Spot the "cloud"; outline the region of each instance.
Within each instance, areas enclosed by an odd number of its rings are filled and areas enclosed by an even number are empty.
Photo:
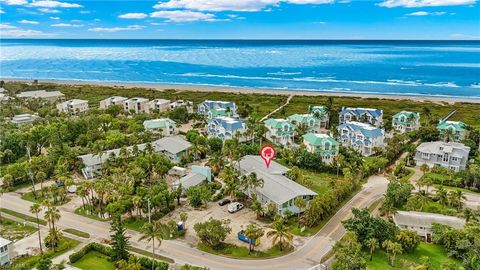
[[[15,29],[18,27],[14,26],[7,24],[0,24],[0,29]]]
[[[27,0],[4,0],[0,1],[3,2],[7,5],[24,5],[28,4]]]
[[[28,24],[37,25],[40,23],[36,21],[25,20],[22,20],[18,22],[22,24]]]
[[[89,14],[92,12],[88,10],[83,10],[78,13],[83,14]]]
[[[58,20],[61,18],[59,17],[48,17],[52,20]]]
[[[3,9],[0,8],[0,14],[5,14],[5,11],[4,13]]]
[[[53,14],[60,13],[60,11],[56,9],[44,8],[39,8],[38,10],[41,12],[45,13],[49,13]]]
[[[166,23],[161,23],[153,22],[149,24],[156,26],[166,25]]]
[[[73,24],[63,23],[59,23],[57,24],[53,24],[50,26],[55,27],[82,27],[85,25],[81,24]]]
[[[143,19],[147,17],[148,15],[144,13],[125,13],[127,14],[123,14],[119,16],[118,17],[118,18],[127,19]]]
[[[444,15],[447,13],[445,12],[429,12],[423,11],[419,11],[417,12],[413,12],[405,15],[408,16],[439,16]]]
[[[48,34],[40,31],[27,29],[28,30],[20,29],[10,29],[12,30],[2,31],[0,35],[0,36],[13,37],[27,37],[46,36],[52,36],[52,34]]]
[[[459,33],[455,33],[457,34],[451,34],[450,37],[458,39],[472,39],[476,40],[480,39],[480,36],[478,35],[471,35]]]
[[[211,11],[215,12],[222,11],[235,11],[250,12],[259,11],[270,5],[276,6],[283,2],[294,4],[326,4],[333,3],[335,0],[211,0],[207,1],[191,0],[169,0],[166,2],[160,2],[153,6],[157,9],[183,9],[203,11]]]
[[[424,7],[447,6],[451,6],[468,5],[475,4],[478,0],[386,0],[378,4],[379,6],[388,8],[399,7],[413,8],[418,7]]]
[[[182,22],[205,21],[216,21],[215,16],[212,14],[192,11],[184,10],[175,10],[173,11],[159,11],[151,13],[150,16],[153,18],[161,18],[165,19],[170,22]]]
[[[39,1],[36,1],[29,4],[29,6],[34,7],[54,8],[78,8],[82,7],[81,5],[74,3],[63,2],[51,0],[43,0]]]
[[[131,31],[140,30],[144,28],[144,26],[138,25],[130,25],[126,27],[116,27],[108,28],[100,27],[92,28],[88,29],[88,31],[97,32],[112,32],[127,31]]]

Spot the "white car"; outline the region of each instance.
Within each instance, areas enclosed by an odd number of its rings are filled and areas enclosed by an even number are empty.
[[[230,213],[234,213],[242,209],[245,206],[241,203],[237,202],[233,202],[228,205],[228,212]]]

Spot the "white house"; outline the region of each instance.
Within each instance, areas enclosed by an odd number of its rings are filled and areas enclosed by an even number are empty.
[[[139,97],[135,97],[124,101],[123,103],[124,105],[124,110],[128,112],[139,113],[149,113],[150,109],[150,107],[149,100],[144,98]]]
[[[186,108],[188,113],[193,113],[193,102],[191,101],[177,100],[170,103],[170,109],[172,110],[179,107],[184,107]]]
[[[432,224],[436,223],[446,225],[455,228],[462,228],[465,224],[465,220],[457,217],[444,215],[433,213],[420,212],[410,211],[397,211],[393,218],[393,220],[396,226],[401,229],[406,229],[415,231],[424,241],[431,242],[433,234],[432,229]]]
[[[120,96],[114,96],[110,97],[100,101],[100,109],[105,109],[111,106],[118,105],[123,107],[124,105],[124,103],[128,98]]]
[[[198,113],[205,116],[210,118],[218,116],[222,116],[235,117],[237,116],[237,108],[235,102],[218,101],[214,101],[206,100],[205,101],[197,105]]]
[[[417,165],[427,164],[430,168],[438,166],[448,168],[455,171],[464,170],[467,166],[470,149],[471,148],[463,144],[454,142],[449,142],[437,141],[435,142],[426,142],[422,143],[417,147],[414,159]]]
[[[191,169],[191,172],[173,183],[172,184],[172,189],[179,188],[177,187],[181,184],[183,190],[187,190],[191,187],[199,185],[205,182],[209,182],[212,181],[212,177],[211,168],[202,166],[194,165],[193,165]]]
[[[265,135],[267,139],[271,141],[275,144],[279,144],[284,146],[288,146],[293,145],[294,141],[295,129],[292,123],[285,119],[276,119],[270,118],[265,121],[265,126],[267,129],[266,135]]]
[[[35,99],[41,99],[47,101],[52,101],[50,102],[56,101],[63,98],[64,94],[58,91],[34,90],[36,91],[28,91],[22,92],[16,95],[18,98]]]
[[[384,148],[384,130],[370,125],[365,123],[355,122],[347,122],[342,124],[337,127],[339,133],[340,141],[343,146],[350,147],[355,149],[364,156],[369,156],[375,153],[373,150],[376,147]]]
[[[3,269],[3,267],[6,267],[10,265],[10,260],[12,259],[12,255],[13,251],[11,244],[12,243],[10,240],[0,237],[0,269]]]
[[[69,113],[73,115],[77,115],[85,112],[88,111],[89,107],[88,102],[87,100],[75,99],[70,99],[72,100],[65,101],[60,103],[56,105],[56,108],[61,112]]]
[[[164,136],[171,136],[176,134],[177,133],[176,124],[174,121],[168,118],[161,118],[159,119],[147,120],[143,122],[143,127],[144,125],[145,130],[153,132],[162,134]]]
[[[38,115],[32,114],[22,114],[20,115],[14,115],[16,116],[12,117],[11,122],[17,125],[18,127],[23,125],[32,123],[36,120],[40,118]]]
[[[271,203],[275,204],[278,210],[278,213],[282,215],[287,209],[293,213],[303,212],[306,209],[299,209],[294,203],[295,199],[299,197],[304,199],[308,202],[318,194],[313,191],[305,187],[286,177],[286,173],[290,170],[274,161],[271,161],[270,165],[267,169],[263,160],[260,156],[248,155],[242,158],[237,169],[239,169],[241,175],[248,175],[252,173],[255,173],[258,179],[263,179],[263,186],[255,188],[254,190],[245,190],[244,192],[249,196],[255,194],[257,198],[265,208]]]
[[[157,110],[160,112],[165,112],[169,110],[170,110],[170,104],[171,104],[170,100],[162,99],[155,99],[151,101],[150,102],[150,110]]]
[[[351,121],[366,123],[368,123],[376,127],[381,127],[383,124],[383,110],[367,108],[357,108],[343,107],[339,114],[339,122],[342,124]]]
[[[240,119],[236,119],[228,117],[219,116],[208,120],[207,127],[208,137],[214,137],[219,138],[223,140],[237,138],[241,141],[245,141],[246,124]]]
[[[406,132],[410,132],[416,130],[420,128],[420,114],[415,112],[406,111],[402,111],[395,114],[392,118],[392,125],[393,129],[398,131],[402,133]]]

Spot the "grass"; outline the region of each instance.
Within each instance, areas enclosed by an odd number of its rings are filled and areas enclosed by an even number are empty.
[[[261,259],[272,258],[282,256],[287,254],[293,251],[293,247],[285,249],[285,247],[281,252],[277,244],[270,249],[265,251],[255,251],[250,254],[248,254],[249,251],[247,247],[238,246],[231,244],[224,244],[221,249],[214,249],[202,243],[200,243],[197,248],[205,252],[232,258],[241,259]]]
[[[22,199],[35,203],[41,203],[46,199],[50,197],[41,196],[41,192],[42,191],[38,190],[36,192],[37,196],[36,198],[33,194],[33,192],[23,193],[21,197]],[[55,207],[56,206],[59,206],[68,203],[71,199],[68,197],[66,195],[64,200],[58,200],[54,202]]]
[[[128,250],[134,253],[148,257],[163,261],[170,263],[174,263],[176,262],[172,259],[158,254],[152,255],[154,254],[150,252],[145,250],[133,247],[129,247]]]
[[[13,241],[19,240],[24,238],[28,236],[37,231],[38,230],[34,227],[29,225],[24,225],[20,223],[10,219],[3,217],[2,218],[0,222],[0,236],[6,239]]]
[[[76,240],[69,238],[65,237],[61,237],[59,245],[57,248],[44,251],[44,256],[51,258],[53,258],[65,253],[69,250],[75,248],[80,242]],[[20,257],[13,261],[12,269],[30,269],[34,267],[38,262],[41,256],[37,255],[35,256],[26,256]],[[91,268],[94,269],[96,268]]]
[[[20,213],[9,209],[4,208],[0,208],[0,211],[3,213],[19,218],[33,223],[37,223],[37,221],[36,217],[31,216]],[[42,219],[39,219],[39,223],[44,226],[47,225],[47,221]]]
[[[85,232],[80,231],[72,228],[67,228],[69,229],[64,229],[63,231],[79,237],[86,238],[90,238],[90,234],[89,234]]]
[[[368,261],[368,269],[382,270],[386,269],[397,270],[406,270],[411,269],[410,266],[421,263],[421,257],[425,256],[430,258],[431,265],[430,270],[440,270],[443,263],[450,261],[457,263],[460,267],[461,263],[448,257],[444,249],[441,245],[430,244],[426,243],[421,243],[415,251],[411,253],[400,254],[396,255],[394,267],[388,266],[388,258],[386,253],[382,250],[378,250],[374,252],[372,261]]]
[[[79,215],[96,220],[101,221],[106,221],[110,220],[108,218],[106,219],[102,218],[95,214],[90,214],[90,212],[84,209],[83,206],[79,207],[80,208],[75,209],[74,213],[78,215]]]
[[[140,232],[144,224],[148,222],[148,220],[144,218],[134,217],[130,217],[124,220],[124,226],[129,229]]]
[[[465,193],[480,194],[480,192],[473,191],[465,188],[456,187],[443,185],[443,186],[444,189],[452,191],[456,191],[459,190]],[[442,186],[441,184],[436,184],[432,185],[436,188],[440,188],[438,187]]]
[[[79,260],[71,265],[81,269],[88,270],[94,269],[97,270],[115,270],[116,268],[114,264],[110,261],[108,256],[105,255],[95,251],[90,251],[92,252],[89,252]]]

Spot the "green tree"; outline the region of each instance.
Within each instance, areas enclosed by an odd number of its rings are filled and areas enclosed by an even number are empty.
[[[231,231],[231,228],[228,226],[226,221],[219,220],[211,218],[207,221],[194,224],[194,229],[197,235],[202,242],[215,249],[220,248],[223,242]]]
[[[264,208],[260,201],[256,199],[255,199],[252,204],[252,209],[256,214],[257,219],[261,216],[263,216],[265,212]]]
[[[335,244],[334,249],[335,254],[334,261],[332,266],[334,270],[361,270],[366,269],[366,261],[363,254],[362,250],[362,246],[359,242],[354,232],[347,232],[343,238]]]
[[[397,253],[402,253],[402,248],[401,244],[394,242],[390,240],[387,240],[382,243],[382,246],[387,252],[389,260],[389,265],[393,267],[394,265],[395,257]]]
[[[143,235],[139,238],[139,241],[145,240],[148,242],[152,242],[152,252],[154,258],[155,256],[155,252],[156,248],[155,241],[156,239],[158,243],[158,246],[160,246],[164,235],[164,225],[159,222],[154,222],[152,223],[147,223],[142,226],[141,230]],[[151,269],[155,269],[155,260],[152,260],[152,264]]]
[[[190,204],[194,207],[199,207],[203,205],[206,205],[211,198],[212,194],[211,190],[207,187],[203,185],[199,185],[201,186],[196,186],[190,187],[187,191],[187,198]]]
[[[408,252],[412,252],[417,248],[420,243],[421,239],[420,238],[416,232],[411,230],[399,230],[396,235],[395,238],[396,242],[398,242],[402,247],[403,251]]]
[[[51,270],[52,266],[52,262],[50,258],[47,256],[42,256],[38,262],[36,266],[36,269],[39,270]]]
[[[253,251],[257,240],[261,238],[265,233],[263,229],[260,227],[258,227],[253,224],[249,224],[246,228],[243,233],[246,237],[250,239],[249,246],[249,254]]]
[[[43,254],[43,250],[42,246],[40,228],[39,214],[41,211],[41,205],[37,203],[34,203],[30,208],[30,212],[34,214],[35,214],[36,218],[38,238],[39,243],[40,253]]]
[[[370,255],[370,261],[372,261],[373,257],[373,252],[379,247],[379,243],[378,243],[377,239],[373,238],[369,238],[366,243],[366,247],[369,249]]]
[[[298,213],[297,215],[298,223],[300,223],[300,216],[301,212],[303,212],[307,206],[307,201],[301,197],[296,197],[294,201],[295,206],[298,208]]]
[[[111,223],[111,228],[110,230],[112,234],[110,235],[111,240],[110,244],[112,248],[112,259],[116,261],[123,260],[127,260],[129,256],[128,249],[130,247],[129,240],[131,238],[126,235],[126,230],[124,226],[123,222],[120,216],[113,216]]]
[[[186,222],[188,218],[188,214],[187,212],[184,212],[180,213],[180,219],[183,223],[185,230],[186,228]]]
[[[280,251],[282,251],[284,247],[285,248],[290,246],[293,239],[293,235],[289,232],[288,228],[285,223],[284,219],[281,217],[275,220],[272,224],[272,229],[274,229],[268,232],[267,233],[267,237],[272,238],[272,245],[274,245],[278,244]]]

